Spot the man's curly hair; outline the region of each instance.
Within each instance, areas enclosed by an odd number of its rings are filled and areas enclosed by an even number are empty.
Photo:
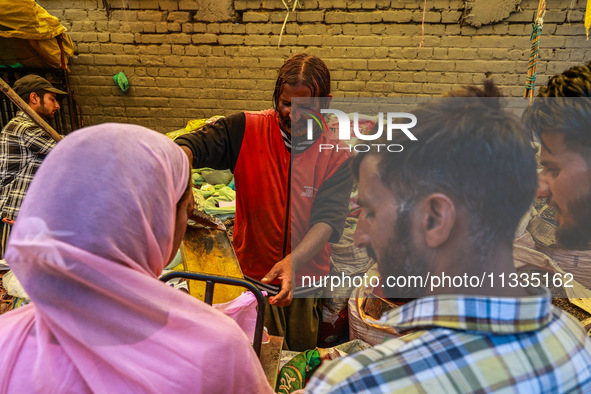
[[[555,75],[549,79],[546,85],[541,88],[538,96],[532,106],[524,112],[523,120],[538,138],[543,142],[542,135],[549,132],[563,134],[565,143],[572,150],[591,148],[591,62],[585,65],[574,66],[559,74]]]

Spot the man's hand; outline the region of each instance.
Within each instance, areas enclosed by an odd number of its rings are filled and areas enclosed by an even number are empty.
[[[276,279],[281,280],[281,291],[275,296],[269,297],[269,304],[280,307],[289,305],[292,300],[292,278],[291,253],[282,260],[276,263],[261,281],[264,283],[270,283]]]
[[[193,155],[192,150],[188,147],[183,145],[179,147],[184,151],[188,158],[189,159],[190,167],[193,168]]]
[[[276,306],[286,306],[290,304],[292,299],[293,274],[310,261],[327,243],[333,231],[331,226],[325,223],[321,222],[313,225],[311,229],[306,234],[298,246],[288,255],[282,260],[275,264],[272,268],[261,281],[264,283],[270,283],[276,279],[281,280],[281,291],[275,296],[269,298],[269,304]]]

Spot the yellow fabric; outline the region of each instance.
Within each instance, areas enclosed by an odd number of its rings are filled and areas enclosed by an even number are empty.
[[[71,39],[66,33],[66,28],[60,23],[59,19],[51,15],[33,0],[0,0],[0,8],[2,12],[0,19],[1,26],[0,37],[5,38],[26,40],[38,55],[51,67],[60,68],[62,64],[61,59],[61,50],[57,39],[62,39],[62,45],[65,56],[65,67],[67,67],[68,58],[74,54],[74,45]],[[5,56],[0,56],[9,66],[18,62],[28,67],[26,59],[21,59],[17,53],[15,59]]]
[[[66,28],[60,23],[59,19],[51,15],[33,0],[21,0],[17,1],[11,0],[0,0],[0,9],[3,10],[0,19],[0,24],[10,29],[5,31],[0,31],[0,37],[40,40],[51,39],[65,32]]]
[[[29,40],[29,43],[36,51],[50,66],[57,68],[61,68],[61,53],[57,38],[44,40]],[[61,34],[62,42],[62,46],[65,53],[65,65],[67,68],[68,58],[74,54],[74,45],[70,37],[65,34]]]
[[[589,38],[589,29],[591,26],[591,0],[587,0],[587,3],[585,17],[585,26],[587,38],[587,41]]]
[[[216,115],[209,118],[193,119],[188,121],[184,128],[166,133],[166,135],[173,140],[180,136],[200,129],[206,125],[214,122],[223,117],[223,116]],[[5,0],[0,0],[1,1]]]

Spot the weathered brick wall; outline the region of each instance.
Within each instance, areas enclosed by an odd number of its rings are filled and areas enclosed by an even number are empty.
[[[461,84],[479,82],[486,77],[493,77],[508,96],[519,96],[523,94],[530,44],[531,24],[538,0],[523,0],[518,10],[502,21],[477,28],[461,24],[465,2],[457,0],[427,0],[424,47],[420,48],[423,0],[299,0],[302,6],[290,15],[279,47],[279,36],[286,13],[282,0],[108,0],[111,10],[108,18],[102,0],[39,0],[40,4],[63,22],[76,44],[77,54],[71,61],[71,84],[82,107],[86,125],[110,121],[138,123],[163,132],[181,128],[190,119],[220,114],[225,115],[241,110],[258,110],[270,107],[273,86],[278,68],[289,55],[303,51],[320,56],[332,71],[334,96],[375,96],[437,95]],[[541,42],[541,58],[538,68],[538,85],[554,74],[570,66],[591,60],[591,43],[586,41],[583,23],[585,1],[549,2]],[[112,76],[122,70],[130,80],[130,90],[124,94],[114,84]]]

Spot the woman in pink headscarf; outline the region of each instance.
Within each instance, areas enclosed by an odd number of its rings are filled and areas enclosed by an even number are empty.
[[[187,217],[193,206],[188,159],[180,148],[165,136],[139,126],[116,124],[106,124],[77,131],[58,144],[43,163],[29,189],[9,242],[6,259],[34,303],[0,316],[0,393],[61,392],[142,392],[165,393],[184,392],[221,393],[244,392],[271,392],[258,360],[245,335],[232,320],[205,304],[161,282],[157,278],[178,248],[186,227]]]

